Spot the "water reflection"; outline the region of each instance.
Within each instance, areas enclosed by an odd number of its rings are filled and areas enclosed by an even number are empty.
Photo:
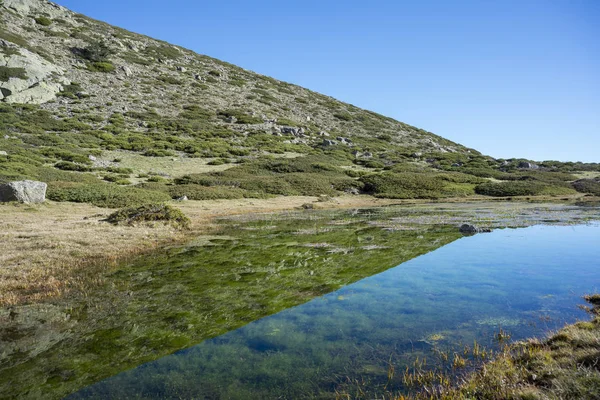
[[[115,376],[75,394],[70,398],[272,398],[335,397],[335,391],[345,389],[356,380],[364,380],[366,388],[376,392],[388,383],[386,374],[390,361],[398,371],[417,357],[430,357],[434,348],[459,349],[475,341],[493,347],[492,336],[501,327],[517,339],[540,334],[584,315],[576,306],[582,294],[599,290],[600,225],[580,225],[576,226],[537,226],[521,229],[506,229],[462,239],[387,271],[365,279],[302,305],[251,323],[244,327],[175,354]],[[400,380],[392,381],[392,389],[402,389]]]

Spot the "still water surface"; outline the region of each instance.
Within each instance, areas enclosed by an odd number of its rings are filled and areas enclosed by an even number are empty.
[[[581,294],[600,291],[600,224],[571,226],[536,226],[519,229],[503,229],[458,240],[437,250],[298,306],[251,323],[243,327],[190,348],[119,374],[75,393],[68,398],[203,398],[208,399],[335,398],[335,391],[353,393],[357,384],[368,392],[379,393],[387,383],[387,390],[405,390],[398,376],[388,383],[389,366],[400,372],[417,357],[433,357],[433,349],[458,350],[475,341],[494,348],[493,336],[501,328],[510,333],[514,340],[539,335],[586,316],[576,305],[582,303]]]

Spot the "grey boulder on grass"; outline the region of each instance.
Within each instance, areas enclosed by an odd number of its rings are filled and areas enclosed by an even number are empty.
[[[0,202],[6,202],[15,201],[23,203],[41,203],[45,201],[45,199],[47,184],[43,182],[26,180],[22,181],[16,181],[0,185]]]

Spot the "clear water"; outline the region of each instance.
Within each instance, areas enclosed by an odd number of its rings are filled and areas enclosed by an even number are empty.
[[[464,238],[377,275],[367,278],[304,304],[256,321],[243,327],[190,348],[119,374],[73,394],[69,398],[198,398],[202,399],[335,398],[335,392],[351,393],[355,386],[360,386],[368,393],[379,393],[385,385],[387,390],[403,390],[401,379],[395,378],[388,382],[387,372],[391,364],[399,372],[419,357],[433,357],[433,348],[458,351],[475,340],[489,347],[494,347],[493,336],[501,328],[517,339],[539,335],[586,316],[576,305],[582,303],[581,294],[600,291],[600,224],[571,226],[536,226],[519,229],[505,229]]]

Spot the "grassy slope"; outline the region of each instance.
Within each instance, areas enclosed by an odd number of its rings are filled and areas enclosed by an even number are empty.
[[[544,163],[542,171],[524,171],[517,168],[520,160],[496,160],[428,132],[306,89],[242,69],[233,65],[66,11],[46,26],[31,19],[39,14],[21,15],[0,6],[0,14],[7,23],[0,29],[0,37],[12,43],[0,49],[5,56],[29,50],[65,69],[64,79],[71,82],[55,100],[39,106],[0,104],[0,149],[9,154],[0,158],[0,182],[26,178],[49,182],[49,198],[59,201],[76,201],[111,207],[120,207],[184,196],[195,199],[266,197],[274,195],[314,195],[361,191],[378,197],[401,198],[433,198],[474,195],[562,195],[575,193],[571,183],[576,176],[558,173],[584,169],[598,173],[598,164]],[[99,73],[95,60],[85,59],[85,51],[104,41],[110,51],[102,55],[102,62],[115,66]],[[600,184],[592,179],[575,186],[579,191],[594,193]],[[294,153],[296,159],[272,158]],[[179,179],[190,173],[201,173],[186,180]],[[489,179],[506,181],[500,184],[486,183]]]

